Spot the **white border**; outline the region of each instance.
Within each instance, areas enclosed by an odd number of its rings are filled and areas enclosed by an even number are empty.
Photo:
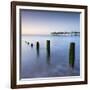
[[[84,9],[80,9],[66,8],[56,8],[52,7],[54,8],[48,7],[50,8],[46,7],[38,7],[34,6],[36,7],[32,6],[16,6],[16,42],[17,40],[16,44],[17,42],[16,47],[17,54],[16,57],[17,55],[16,60],[16,67],[17,73],[16,78],[17,76],[16,81],[17,85],[27,84],[31,84],[44,83],[60,82],[71,82],[80,81],[84,81],[84,71],[85,73],[84,69],[85,65],[84,67],[84,26],[85,28],[84,23]],[[20,43],[19,37],[20,33],[19,28],[20,28],[19,23],[19,19],[20,21],[19,16],[20,12],[19,14],[20,9],[26,9],[41,10],[45,10],[56,11],[60,11],[75,12],[81,12],[80,19],[80,76],[75,76],[61,77],[55,77],[54,79],[54,77],[43,79],[44,78],[30,79],[25,79],[19,80],[20,73],[18,72],[20,72],[19,69],[20,62],[19,61],[20,55],[19,51],[20,53],[19,49],[20,51],[19,47],[20,49],[19,44],[20,44],[19,41]]]

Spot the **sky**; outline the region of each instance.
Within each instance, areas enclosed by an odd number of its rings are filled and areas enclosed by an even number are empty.
[[[80,13],[78,12],[68,12],[54,11],[50,11],[34,10],[27,10],[23,9],[20,11],[21,19],[21,33],[24,35],[30,34],[31,35],[46,35],[51,33],[52,32],[71,32],[73,31],[80,32]]]

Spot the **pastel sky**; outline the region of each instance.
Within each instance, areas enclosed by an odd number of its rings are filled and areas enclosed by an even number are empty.
[[[39,34],[40,36],[40,34],[44,35],[49,34],[52,32],[65,32],[63,31],[68,32],[76,31],[79,32],[80,30],[80,13],[76,12],[69,12],[53,11],[49,11],[33,10],[23,10],[23,8],[20,12],[21,16],[21,30],[22,34],[26,34],[24,35],[30,34],[35,35]]]

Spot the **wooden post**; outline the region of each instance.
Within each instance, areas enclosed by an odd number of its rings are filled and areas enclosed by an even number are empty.
[[[50,56],[50,40],[47,40],[46,46],[48,55]]]
[[[50,40],[47,40],[46,42],[46,46],[47,58],[47,62],[50,63]]]
[[[39,56],[39,49],[40,47],[39,42],[36,42],[36,44],[37,56]]]
[[[75,43],[73,41],[71,44],[70,42],[70,46],[69,55],[69,62],[70,66],[74,67],[75,57]]]
[[[31,47],[33,47],[33,43],[31,43]]]

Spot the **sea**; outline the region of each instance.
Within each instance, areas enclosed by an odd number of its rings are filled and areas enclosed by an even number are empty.
[[[21,61],[20,66],[20,78],[40,78],[55,77],[59,77],[76,76],[80,76],[80,36],[69,36],[47,35],[22,35],[21,38],[21,54],[20,63]],[[75,43],[75,54],[74,67],[72,67],[69,63],[69,57],[70,47],[70,43]],[[51,42],[49,43],[50,47],[49,46],[49,51],[48,53],[47,46],[47,41]],[[37,41],[39,44],[38,48],[37,46]]]

